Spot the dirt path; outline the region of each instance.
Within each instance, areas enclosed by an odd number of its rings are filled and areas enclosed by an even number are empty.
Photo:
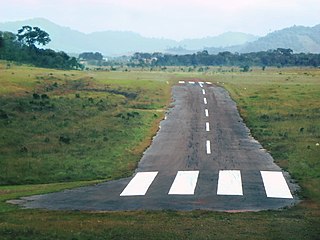
[[[104,183],[94,186],[81,188],[50,194],[25,198],[20,202],[24,207],[33,208],[80,210],[126,210],[149,209],[169,209],[182,210],[205,209],[224,211],[241,211],[252,210],[277,209],[295,204],[298,200],[293,193],[296,187],[273,161],[272,157],[262,149],[261,145],[249,136],[249,131],[240,117],[235,104],[224,89],[204,83],[182,83],[178,86],[174,86],[172,91],[175,102],[166,119],[161,122],[161,128],[151,145],[142,158],[136,171],[134,180],[130,178]],[[279,178],[266,179],[264,183],[260,170],[277,175],[271,175]],[[282,182],[284,189],[287,185],[291,190],[286,196],[278,189]],[[139,174],[148,172],[148,175]],[[291,191],[293,198],[289,196]],[[280,191],[279,197],[276,192]]]

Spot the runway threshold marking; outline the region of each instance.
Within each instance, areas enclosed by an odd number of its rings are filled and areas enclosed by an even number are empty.
[[[208,117],[209,117],[209,113],[208,109],[205,109],[205,116]]]
[[[211,154],[211,144],[210,140],[207,140],[206,143],[206,150],[207,154]]]
[[[138,172],[129,183],[120,195],[121,196],[141,196],[145,195],[148,189],[154,180],[158,173],[159,172]]]
[[[210,127],[209,122],[206,122],[206,131],[209,132],[210,131]]]
[[[168,194],[171,195],[193,195],[194,193],[198,178],[199,172],[200,171],[178,171],[178,172],[172,185]]]
[[[261,171],[260,170],[263,181],[267,197],[272,198],[287,198],[291,199],[293,198],[289,188],[284,177],[282,172],[270,171]]]
[[[207,104],[207,100],[208,99],[204,98],[204,104]]]
[[[207,94],[206,93],[204,89],[202,89],[202,90],[203,95]]]
[[[217,195],[243,195],[242,184],[241,175],[240,170],[220,170],[219,173],[219,178],[218,182]]]

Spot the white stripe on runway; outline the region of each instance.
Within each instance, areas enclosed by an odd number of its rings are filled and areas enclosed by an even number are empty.
[[[191,84],[195,84],[195,82],[191,81],[188,82]]]
[[[179,84],[184,84],[186,82],[184,81],[179,81]]]
[[[199,82],[200,87],[203,88],[203,82]]]
[[[203,95],[207,94],[206,93],[204,89],[202,89],[202,90]]]
[[[267,197],[272,198],[293,198],[289,188],[283,175],[282,172],[266,171],[261,171],[261,174],[263,181]]]
[[[211,144],[209,140],[207,140],[206,143],[206,150],[207,154],[211,154]]]
[[[207,100],[208,99],[204,98],[204,104],[207,104]]]
[[[148,189],[154,180],[158,172],[138,172],[134,177],[129,183],[120,195],[121,196],[141,196],[145,195]]]
[[[212,83],[211,82],[207,82],[205,83],[211,85]]]
[[[205,116],[208,117],[209,115],[208,109],[205,109]]]
[[[206,122],[206,131],[209,132],[210,130],[209,122]]]
[[[241,174],[239,170],[220,170],[219,172],[219,176],[217,194],[220,195],[243,195],[242,185]]]
[[[199,171],[178,171],[178,172],[172,185],[168,194],[173,195],[173,194],[182,195],[193,195],[195,190],[199,173]]]

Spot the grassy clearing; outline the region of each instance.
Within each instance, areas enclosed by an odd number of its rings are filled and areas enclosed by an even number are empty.
[[[9,106],[19,99],[26,102],[26,109],[23,115],[13,111],[13,116],[19,118],[25,125],[30,124],[34,130],[43,130],[47,123],[52,125],[44,132],[49,135],[51,148],[57,147],[58,153],[52,152],[47,153],[48,160],[52,155],[74,165],[77,173],[86,173],[76,166],[82,163],[78,159],[80,155],[75,157],[72,150],[84,142],[93,148],[85,157],[93,162],[101,156],[107,156],[111,152],[104,152],[95,147],[101,138],[99,126],[117,128],[125,132],[141,123],[147,130],[141,132],[140,139],[131,138],[132,145],[121,145],[123,149],[128,149],[126,157],[130,159],[130,163],[110,166],[110,178],[119,177],[123,174],[129,174],[144,148],[149,142],[151,132],[155,132],[158,124],[152,125],[161,118],[158,108],[165,106],[170,97],[168,89],[171,83],[170,79],[184,79],[201,78],[215,82],[227,88],[238,103],[239,110],[249,126],[254,136],[271,152],[278,164],[290,172],[302,187],[301,195],[305,200],[296,207],[280,211],[266,211],[255,213],[225,213],[202,211],[183,212],[171,211],[108,212],[102,213],[31,210],[21,210],[4,202],[9,199],[95,183],[95,182],[76,182],[13,186],[0,186],[0,239],[7,239],[300,239],[319,239],[320,233],[319,162],[319,147],[315,146],[319,140],[319,115],[320,71],[312,69],[269,69],[262,71],[257,69],[249,73],[232,72],[231,69],[215,68],[206,73],[124,72],[63,72],[39,69],[31,70],[27,67],[14,67],[16,71],[24,71],[31,76],[30,81],[22,87],[19,79],[13,81],[17,87],[13,91],[8,80],[9,88],[1,93],[2,108],[7,110],[11,119]],[[56,126],[45,118],[50,110],[40,112],[27,110],[34,107],[29,101],[45,101],[41,99],[34,100],[32,94],[35,92],[48,94],[51,105],[60,106],[54,110],[61,125]],[[12,155],[11,162],[22,161],[29,158],[20,154],[31,155],[30,150],[26,153],[10,149],[11,145],[6,141],[7,147],[0,146],[1,151],[7,151],[7,156]],[[60,88],[53,91],[43,92],[45,84],[51,83],[49,76],[54,76]],[[67,132],[71,139],[69,144],[59,142],[59,129],[65,129],[61,133]],[[84,133],[91,136],[90,140],[74,137],[73,133],[77,133],[77,128],[85,129]],[[140,114],[151,114],[145,121],[126,115],[136,111]],[[44,127],[31,125],[33,114],[38,114],[35,118],[45,122]],[[101,100],[110,104],[105,111],[99,111],[96,105]],[[130,135],[120,135],[116,132],[109,132],[109,136],[118,136],[117,145]],[[71,121],[65,127],[63,114],[77,121]],[[10,73],[12,69],[7,71],[6,80],[18,75]],[[133,99],[123,93],[134,93],[138,96]],[[37,135],[22,128],[28,136]],[[31,137],[31,141],[35,141],[33,146],[42,145]],[[65,180],[52,175],[54,181]],[[101,169],[108,160],[99,162]],[[86,104],[85,109],[80,111],[81,104]],[[97,133],[93,134],[90,130],[98,128]],[[106,140],[104,148],[112,143]],[[41,181],[47,177],[37,175]],[[114,125],[104,125],[104,120]],[[2,162],[6,155],[0,155]],[[87,179],[97,177],[96,173]],[[89,102],[88,98],[92,98],[94,103]],[[27,181],[21,177],[21,183]],[[23,126],[16,123],[17,128]],[[15,133],[14,128],[8,128]],[[21,118],[26,115],[30,118]],[[80,93],[80,98],[75,96]]]
[[[145,74],[141,80],[138,74],[119,74],[99,72],[86,73],[73,71],[67,72],[52,70],[11,66],[8,70],[2,65],[2,72],[0,79],[1,88],[0,101],[0,153],[1,159],[0,184],[21,184],[103,179],[114,179],[130,175],[141,156],[143,149],[147,147],[157,125],[163,114],[160,110],[165,110],[170,94],[170,76],[163,77],[158,80],[156,74]]]

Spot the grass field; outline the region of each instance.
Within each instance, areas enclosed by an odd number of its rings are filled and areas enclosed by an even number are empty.
[[[232,71],[228,68],[213,68],[204,73],[194,72],[188,73],[170,68],[163,72],[102,72],[97,71],[83,72],[67,72],[18,66],[7,68],[6,63],[0,63],[0,92],[0,180],[0,239],[319,239],[320,233],[320,146],[316,146],[320,141],[320,69],[268,69],[264,71],[257,69],[247,73]],[[170,86],[180,79],[191,79],[200,78],[211,81],[226,88],[237,103],[241,113],[252,133],[273,156],[278,164],[289,172],[298,182],[302,188],[300,194],[303,202],[292,208],[279,211],[270,211],[239,213],[227,213],[203,211],[182,212],[174,211],[107,212],[103,213],[32,210],[23,210],[4,202],[10,199],[91,184],[130,175],[135,167],[143,151],[147,147],[170,100]]]
[[[141,79],[139,74],[107,74],[100,72],[91,73],[75,72],[66,72],[37,69],[33,70],[27,67],[12,67],[8,70],[3,68],[0,81],[2,85],[0,99],[0,153],[1,157],[0,184],[15,184],[38,183],[103,179],[114,179],[130,175],[134,169],[141,156],[142,151],[147,147],[160,119],[164,116],[163,112],[170,99],[170,85],[166,83],[170,77],[166,76],[162,77],[154,74],[144,74]]]

